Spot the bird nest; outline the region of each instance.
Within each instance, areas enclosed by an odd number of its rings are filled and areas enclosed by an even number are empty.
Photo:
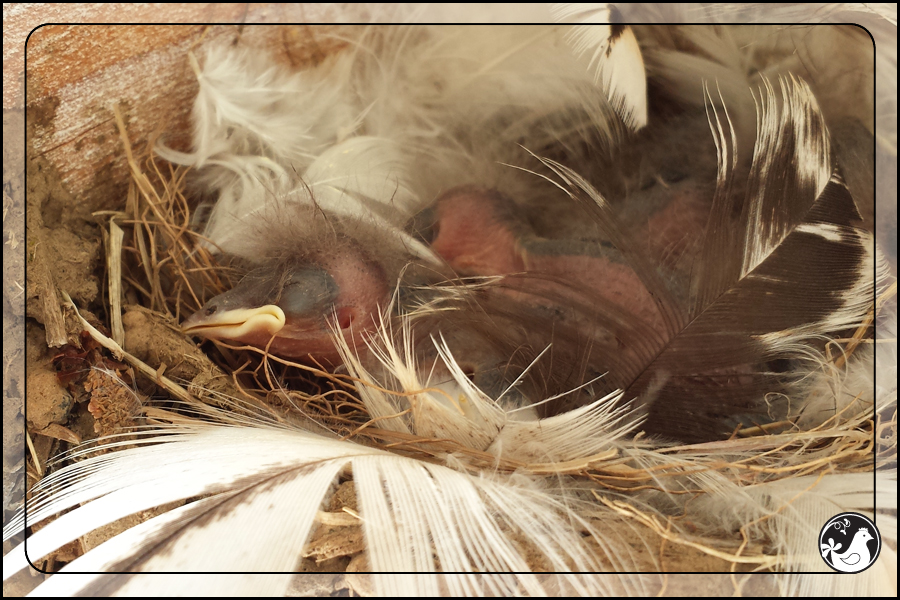
[[[177,323],[236,282],[233,269],[217,261],[191,227],[193,204],[186,190],[187,169],[170,165],[153,155],[152,143],[136,151],[131,147],[125,125],[116,115],[131,174],[125,209],[108,214],[106,265],[110,294],[109,321],[98,322],[69,305],[87,335],[82,358],[95,370],[87,371],[79,359],[78,380],[88,392],[97,433],[105,436],[194,418],[229,423],[265,421],[318,431],[325,429],[341,438],[427,461],[442,462],[452,453],[471,471],[520,472],[551,478],[565,476],[593,485],[596,502],[633,526],[636,539],[655,540],[657,556],[646,547],[648,570],[733,571],[777,570],[782,560],[759,534],[758,522],[745,523],[735,531],[711,536],[696,530],[684,514],[664,516],[626,498],[647,490],[695,496],[710,492],[684,485],[688,476],[717,475],[740,487],[813,475],[805,491],[814,489],[818,478],[829,473],[867,473],[893,459],[896,451],[896,412],[873,414],[871,403],[853,401],[822,424],[805,431],[791,420],[738,430],[728,440],[690,445],[661,444],[635,438],[631,453],[609,452],[569,463],[526,464],[469,448],[451,440],[414,436],[381,428],[359,399],[356,386],[377,386],[375,382],[280,358],[263,349],[210,341],[201,353],[181,334]],[[854,354],[873,343],[868,337],[875,313],[895,295],[895,284],[878,298],[867,320],[851,338],[832,340],[820,376],[838,387]],[[309,556],[321,562],[361,552],[361,545],[336,543],[334,521],[345,526],[351,503],[337,505],[323,521],[327,526],[309,544]],[[138,303],[122,306],[126,288],[138,292]],[[32,452],[33,470],[46,473],[48,467]],[[419,392],[377,388],[380,392],[408,397]],[[73,381],[61,357],[61,380]],[[147,341],[139,344],[122,342],[126,339]],[[604,494],[604,490],[615,492],[615,500]]]
[[[159,429],[189,423],[262,424],[301,429],[485,477],[517,477],[578,491],[580,500],[571,507],[585,523],[604,523],[633,546],[635,563],[642,571],[777,572],[789,567],[789,551],[766,524],[815,491],[827,475],[866,473],[896,460],[896,406],[875,407],[871,398],[854,397],[823,422],[808,427],[795,418],[753,427],[738,427],[727,440],[693,444],[672,444],[638,435],[593,455],[566,462],[531,462],[472,448],[448,438],[405,433],[381,425],[389,416],[371,414],[359,396],[367,390],[401,399],[394,404],[414,406],[410,400],[433,389],[400,389],[354,371],[284,360],[263,349],[208,340],[198,346],[183,334],[178,324],[215,296],[233,287],[240,272],[212,253],[195,227],[199,202],[188,190],[189,169],[174,166],[153,154],[154,140],[133,148],[125,122],[117,111],[115,119],[130,174],[124,207],[94,214],[105,221],[103,236],[108,297],[105,317],[94,316],[62,291],[66,312],[61,322],[44,324],[68,341],[53,358],[58,382],[74,392],[91,416],[92,433],[59,423],[29,423],[28,468],[32,483],[87,453],[49,462],[50,448],[31,441],[39,436],[74,445],[92,436],[117,436],[123,446]],[[367,566],[353,487],[353,472],[345,471],[333,500],[317,517],[319,525],[307,543],[300,571],[367,571]],[[805,394],[841,395],[861,352],[871,354],[873,325],[884,305],[895,301],[896,283],[880,293],[866,319],[850,337],[829,341],[818,372],[812,372]],[[763,484],[770,484],[763,515],[714,527],[698,517],[698,507],[713,506],[710,496],[723,489],[745,490],[750,495]],[[551,569],[531,540],[515,543],[535,571]],[[75,558],[81,551],[68,545],[41,565],[52,568]],[[602,557],[596,539],[584,533],[584,544]],[[346,584],[359,593],[369,591],[363,578]],[[391,336],[372,336],[371,344],[391,344]],[[113,529],[90,541],[91,547],[117,532]],[[45,266],[51,280],[60,278],[51,264]],[[733,578],[737,591],[749,580]],[[599,561],[614,570],[615,560]],[[774,490],[790,490],[779,497]]]

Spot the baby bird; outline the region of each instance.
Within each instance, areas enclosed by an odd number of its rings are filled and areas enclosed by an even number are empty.
[[[388,305],[392,288],[383,267],[365,253],[353,239],[337,235],[326,252],[316,253],[298,252],[299,256],[288,256],[254,268],[232,289],[213,298],[182,324],[185,333],[214,339],[234,341],[262,348],[282,357],[304,359],[337,365],[341,359],[334,345],[334,335],[339,335],[354,348],[362,348],[363,334],[376,324],[382,308]],[[334,323],[336,331],[329,324]]]

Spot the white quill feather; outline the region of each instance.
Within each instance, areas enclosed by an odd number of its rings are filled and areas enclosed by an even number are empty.
[[[519,530],[529,545],[542,553],[555,571],[594,571],[600,567],[581,544],[580,528],[592,529],[587,520],[565,521],[565,500],[532,485],[527,477],[472,475],[378,450],[302,432],[259,427],[197,426],[144,440],[141,447],[92,458],[66,469],[45,484],[76,485],[83,493],[69,494],[35,507],[28,521],[88,502],[82,508],[57,519],[27,540],[28,559],[35,561],[59,545],[133,512],[198,495],[206,498],[164,514],[107,542],[67,567],[65,571],[249,571],[288,572],[294,569],[318,511],[342,468],[352,468],[373,572],[431,572],[437,568],[462,572],[524,572],[531,568],[508,538],[509,530]],[[387,575],[375,579],[382,594],[411,592],[404,582]],[[253,593],[254,580],[242,581],[236,591],[226,578],[209,589],[218,593]],[[27,566],[22,548],[4,558],[5,577]],[[515,578],[499,588],[510,594],[508,584],[523,585],[529,594],[540,593],[542,587],[534,577]],[[454,593],[485,593],[480,582],[460,580],[449,590]],[[439,590],[435,579],[417,578],[418,593],[431,596]],[[600,590],[589,584],[581,594],[596,594]],[[91,592],[92,579],[83,591]]]

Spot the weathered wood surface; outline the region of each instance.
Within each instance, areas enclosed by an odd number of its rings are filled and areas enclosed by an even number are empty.
[[[129,136],[137,148],[156,135],[163,135],[167,143],[179,149],[189,148],[189,113],[198,86],[187,59],[188,51],[215,41],[265,48],[296,68],[314,64],[345,43],[335,38],[345,26],[255,25],[265,21],[321,22],[348,18],[348,11],[324,5],[225,4],[211,5],[93,5],[64,9],[59,5],[32,5],[34,9],[4,9],[4,108],[25,104],[32,134],[30,141],[35,153],[49,161],[60,173],[66,188],[95,210],[120,208],[128,174],[111,107],[118,106],[127,122]],[[56,21],[93,23],[119,21],[169,23],[154,25],[34,25]],[[175,24],[180,21],[234,22],[229,25]],[[16,67],[25,56],[26,78]],[[19,44],[28,36],[24,48]]]

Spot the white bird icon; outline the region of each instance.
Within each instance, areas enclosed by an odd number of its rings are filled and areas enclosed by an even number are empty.
[[[868,541],[874,539],[866,528],[860,528],[854,536],[848,549],[842,553],[835,552],[841,548],[842,544],[834,542],[833,538],[828,539],[829,544],[822,544],[822,551],[823,559],[830,551],[832,556],[831,563],[835,569],[845,572],[853,573],[859,571],[861,567],[868,565],[871,560],[871,556],[867,544]]]

